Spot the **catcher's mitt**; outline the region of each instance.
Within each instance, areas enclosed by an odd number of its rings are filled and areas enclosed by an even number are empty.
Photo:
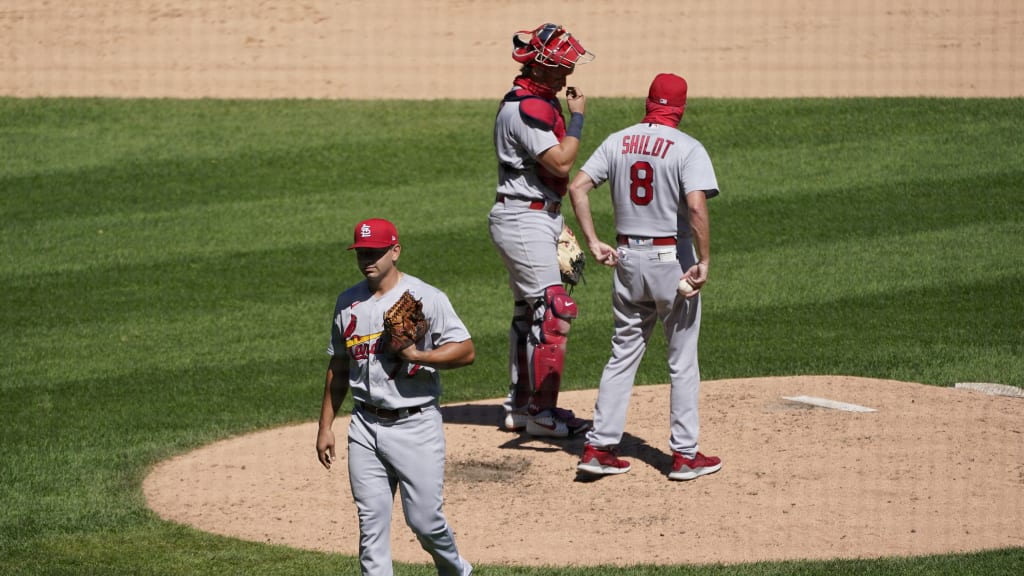
[[[399,298],[384,314],[384,342],[390,352],[397,352],[415,344],[425,336],[428,329],[428,325],[422,310],[422,304],[420,300],[416,300],[407,289]]]
[[[569,286],[576,286],[583,278],[583,272],[585,265],[585,255],[571,229],[564,225],[558,241],[557,253],[562,282]]]

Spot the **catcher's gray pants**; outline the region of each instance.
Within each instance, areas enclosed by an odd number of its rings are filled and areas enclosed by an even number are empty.
[[[396,488],[400,491],[405,519],[423,547],[432,557],[440,576],[467,576],[473,569],[460,555],[442,510],[445,457],[445,443],[441,414],[435,406],[427,406],[419,413],[397,420],[385,420],[359,410],[353,412],[348,432],[348,467],[351,490],[357,508],[360,530],[359,555],[362,574],[372,576],[392,576],[393,570],[390,544],[392,511]]]
[[[683,253],[683,266],[676,258],[675,250],[655,246],[635,247],[619,246],[619,259],[613,281],[614,334],[612,340],[612,354],[603,371],[594,413],[593,428],[586,434],[587,442],[597,447],[617,447],[623,435],[634,379],[656,322],[661,321],[668,348],[669,375],[671,384],[669,445],[671,449],[693,458],[698,450],[699,423],[698,410],[700,380],[697,353],[701,314],[700,296],[688,299],[678,295],[676,289],[684,267],[688,268],[693,262],[692,254]]]
[[[560,213],[529,208],[530,201],[510,199],[493,205],[488,218],[490,236],[507,269],[510,289],[516,303],[509,337],[510,349],[509,368],[511,385],[504,405],[506,412],[523,407],[529,399],[521,396],[537,389],[531,373],[529,382],[524,382],[523,368],[531,365],[535,348],[540,339],[541,326],[538,317],[542,319],[547,305],[544,297],[547,287],[562,285],[557,253],[558,240],[565,222]],[[525,361],[519,358],[525,354]]]
[[[529,202],[516,200],[495,203],[489,214],[489,234],[508,271],[510,288],[515,301],[524,300],[533,305],[538,299],[542,299],[546,288],[562,284],[557,254],[557,245],[564,221],[560,213],[529,209]]]

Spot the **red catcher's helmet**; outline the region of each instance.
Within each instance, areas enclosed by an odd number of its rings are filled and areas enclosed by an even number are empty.
[[[578,64],[584,64],[594,59],[594,54],[587,52],[578,41],[560,25],[547,23],[531,31],[518,31],[513,38],[513,58],[521,64],[528,65],[535,63],[548,67],[559,67],[572,68]]]

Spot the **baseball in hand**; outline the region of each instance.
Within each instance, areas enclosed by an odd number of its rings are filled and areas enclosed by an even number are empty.
[[[678,283],[677,291],[680,295],[688,297],[694,292],[695,288],[685,278],[680,280],[679,285]]]

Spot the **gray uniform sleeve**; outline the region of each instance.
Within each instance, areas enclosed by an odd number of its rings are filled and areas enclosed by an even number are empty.
[[[496,123],[495,143],[498,159],[501,164],[517,169],[523,169],[535,163],[535,158],[551,147],[558,145],[558,139],[552,131],[528,125],[520,116],[517,104],[506,104],[499,113]]]
[[[330,339],[327,348],[327,354],[332,357],[343,355],[347,353],[346,347],[341,325],[342,319],[342,311],[350,305],[350,299],[347,297],[348,291],[339,295],[337,299],[332,320]]]
[[[434,348],[450,342],[461,342],[472,338],[468,330],[453,308],[447,295],[438,290],[430,301],[429,310],[425,310],[425,315],[430,323],[430,331]]]
[[[688,194],[693,191],[702,190],[706,192],[708,198],[716,196],[719,192],[717,180],[710,158],[703,145],[697,144],[683,160],[683,179],[684,193]]]

